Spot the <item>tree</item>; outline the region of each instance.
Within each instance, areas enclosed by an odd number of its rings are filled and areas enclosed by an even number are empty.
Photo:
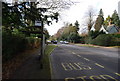
[[[92,38],[93,39],[94,39],[101,34],[105,34],[105,32],[101,31],[90,31],[88,34],[88,36]]]
[[[75,24],[74,24],[77,30],[78,33],[79,29],[79,22],[76,20]]]
[[[36,29],[33,27],[30,26],[34,26],[35,22],[35,20],[37,20],[41,21],[45,24],[46,24],[50,25],[54,19],[55,21],[56,19],[56,23],[58,21],[58,17],[59,15],[58,10],[63,9],[70,7],[73,3],[74,2],[69,1],[59,0],[55,1],[57,0],[39,0],[39,2],[33,2],[30,0],[27,1],[29,2],[24,1],[26,2],[17,2],[13,1],[13,3],[11,3],[3,2],[2,9],[3,19],[2,17],[3,21],[3,24],[4,28],[11,30],[13,29],[11,28],[16,28],[21,31],[29,31],[25,33],[31,32],[31,30],[38,30],[38,31],[41,30],[42,29]],[[9,5],[10,3],[10,7]]]
[[[58,37],[62,40],[66,40],[72,42],[78,42],[79,38],[78,29],[79,26],[78,21],[74,23],[76,24],[72,25],[73,24],[65,25],[68,27],[64,27],[63,31],[60,37]]]
[[[114,14],[113,12],[111,19],[112,17],[112,20],[113,24],[114,24],[119,27],[120,27],[120,21],[117,11],[115,9]]]
[[[107,27],[108,26],[110,22],[115,25],[119,27],[120,27],[120,20],[117,12],[116,9],[110,18],[110,15],[108,15],[108,16],[104,22],[104,26]]]
[[[71,25],[73,24],[70,24],[66,27],[64,27],[63,31],[60,37],[62,40],[68,40],[68,35],[69,37],[70,32],[76,32],[75,29],[76,28]]]
[[[46,41],[48,39],[49,39],[50,36],[48,31],[47,30],[47,29],[44,30],[45,36]]]
[[[99,31],[102,26],[104,21],[104,19],[103,15],[104,17],[102,9],[100,9],[99,14],[96,20],[94,28],[95,28],[95,31]]]
[[[22,24],[21,18],[22,18],[21,14],[18,9],[17,6],[12,7],[10,6],[7,5],[9,4],[2,2],[2,27],[3,25],[5,29],[13,30],[13,28],[19,28]]]
[[[87,19],[86,24],[88,28],[88,33],[90,31],[94,23],[95,10],[94,12],[94,10],[91,6],[88,10],[88,12],[86,14]]]
[[[104,14],[102,10],[103,9],[100,9],[99,14],[100,16],[104,16]]]
[[[73,43],[76,43],[80,42],[80,35],[79,37],[78,33],[73,32],[72,31],[68,37],[69,41]]]
[[[106,27],[107,29],[107,25],[108,26],[111,19],[110,15],[108,15],[108,16],[104,22],[105,29]]]

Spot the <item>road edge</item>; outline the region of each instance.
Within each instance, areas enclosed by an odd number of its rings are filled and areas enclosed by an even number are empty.
[[[56,46],[50,53],[49,59],[50,67],[50,71],[51,77],[51,81],[53,81],[52,78],[52,68],[51,57],[50,57],[52,53],[55,49],[56,48],[59,46],[57,44]]]

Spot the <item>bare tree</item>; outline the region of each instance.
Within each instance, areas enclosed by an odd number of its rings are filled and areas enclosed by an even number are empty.
[[[88,33],[90,31],[95,21],[94,19],[95,15],[95,12],[92,6],[90,8],[89,6],[88,12],[86,14],[86,19],[87,17],[86,24],[88,28]]]
[[[75,3],[77,3],[70,0],[21,0],[23,1],[19,0],[12,0],[13,3],[18,2],[34,2],[39,5],[37,6],[40,8],[46,8],[54,10],[58,11],[57,12],[61,10],[61,9],[65,9],[70,8],[70,6],[74,4]]]

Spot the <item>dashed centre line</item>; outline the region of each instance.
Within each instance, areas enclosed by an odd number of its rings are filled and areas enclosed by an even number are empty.
[[[90,61],[89,59],[85,58],[84,57],[85,60]]]
[[[94,64],[102,68],[103,68],[105,67],[97,63]],[[91,61],[88,59],[83,57],[83,59],[87,61]],[[120,74],[116,73],[115,74],[119,76],[120,76]],[[82,57],[81,55],[77,55],[78,57]],[[72,52],[72,54],[77,54],[74,52]],[[69,52],[70,52],[70,51],[69,50]],[[71,65],[71,64],[70,63],[70,65]],[[75,65],[76,65],[76,64],[75,63]]]
[[[105,67],[97,63],[94,64],[102,68],[103,68]]]
[[[75,54],[77,53],[73,52],[71,53]]]
[[[90,60],[86,58],[82,58],[85,60],[90,61]],[[78,55],[76,56],[80,57],[82,56]]]
[[[76,56],[80,57],[82,56],[78,55]]]

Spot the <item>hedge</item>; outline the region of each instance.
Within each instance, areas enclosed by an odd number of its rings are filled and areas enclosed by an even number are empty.
[[[120,46],[120,34],[101,34],[99,35],[95,38],[94,39],[90,36],[88,36],[82,37],[81,42],[81,43],[90,44],[98,45],[103,46]]]
[[[111,34],[102,34],[100,35],[94,39],[92,40],[91,44],[93,44],[103,46],[120,46],[120,38],[113,37],[115,36]]]
[[[32,49],[36,47],[39,47],[40,45],[40,39],[36,38],[32,38],[30,37],[26,38],[25,36],[17,34],[13,34],[6,32],[3,31],[2,34],[2,59],[3,57],[2,61],[5,62],[11,59],[16,55],[26,50],[27,49]]]

